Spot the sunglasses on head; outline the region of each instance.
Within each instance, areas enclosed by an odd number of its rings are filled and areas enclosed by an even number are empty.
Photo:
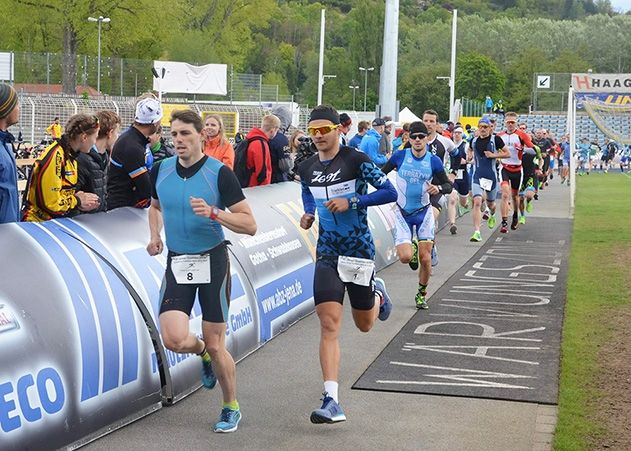
[[[415,134],[410,134],[409,137],[410,140],[422,139],[426,138],[427,135],[423,133],[413,133]]]
[[[325,135],[338,128],[338,125],[333,124],[331,125],[327,125],[316,127],[307,127],[307,131],[310,136],[316,136],[318,132],[322,135]]]
[[[82,130],[83,133],[86,133],[94,129],[99,128],[99,120],[97,116],[92,116],[92,120],[95,122],[93,124],[89,124],[83,127]]]

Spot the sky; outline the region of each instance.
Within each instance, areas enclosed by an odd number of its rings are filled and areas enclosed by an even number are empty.
[[[624,12],[631,10],[631,0],[611,0],[611,3],[614,9],[623,11]]]

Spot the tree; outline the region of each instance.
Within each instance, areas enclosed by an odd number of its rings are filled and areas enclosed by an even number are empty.
[[[496,62],[487,56],[478,53],[472,52],[459,57],[457,61],[456,72],[456,83],[455,88],[457,97],[466,97],[482,101],[487,95],[496,98],[500,97],[504,89],[506,79]]]
[[[449,87],[447,81],[435,78],[449,72],[449,67],[447,63],[442,65],[422,66],[416,66],[407,71],[405,75],[400,78],[399,89],[399,94],[401,109],[406,106],[419,115],[427,109],[433,109],[437,111],[441,120],[447,120],[449,116]]]
[[[18,42],[11,42],[12,47],[29,51],[50,51],[61,50],[63,55],[62,64],[62,84],[65,93],[74,94],[77,82],[76,57],[79,49],[88,50],[93,54],[97,53],[96,25],[87,21],[88,16],[98,17],[102,16],[111,18],[111,23],[102,25],[102,49],[112,49],[119,56],[141,56],[150,58],[160,54],[162,37],[154,31],[164,27],[171,18],[169,10],[151,0],[137,0],[123,3],[115,2],[101,6],[90,0],[59,0],[55,2],[40,0],[0,0],[0,8],[4,11],[11,11],[12,27],[18,37],[26,35],[42,37],[28,40],[32,47],[24,47]],[[170,3],[176,7],[178,3]]]

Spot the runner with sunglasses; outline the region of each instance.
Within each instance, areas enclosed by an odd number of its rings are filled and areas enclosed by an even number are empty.
[[[501,138],[493,134],[490,119],[483,117],[479,120],[478,129],[479,136],[472,141],[469,151],[469,159],[473,158],[472,190],[474,206],[472,210],[472,217],[475,231],[469,241],[476,242],[481,242],[480,226],[482,217],[481,206],[484,195],[486,202],[490,212],[487,224],[492,229],[496,222],[495,216],[496,206],[495,200],[497,195],[498,182],[495,167],[495,159],[510,157],[510,151]]]
[[[518,227],[519,215],[519,199],[518,194],[522,185],[524,175],[522,164],[522,158],[524,147],[533,148],[534,146],[529,136],[524,132],[517,128],[517,114],[513,112],[507,112],[505,115],[506,130],[497,135],[502,138],[511,155],[508,158],[501,160],[501,185],[502,199],[501,208],[502,222],[500,232],[507,233],[507,220],[512,204],[512,216],[511,229],[515,231]]]
[[[396,201],[397,191],[384,174],[366,154],[355,149],[339,145],[339,128],[340,120],[338,112],[331,105],[319,105],[311,112],[307,130],[319,152],[301,163],[298,168],[302,189],[302,196],[305,213],[301,218],[300,226],[308,230],[314,223],[316,210],[319,218],[319,236],[317,245],[314,281],[314,296],[316,312],[320,321],[320,361],[324,383],[323,403],[321,407],[313,411],[310,418],[312,423],[334,423],[346,420],[338,398],[338,375],[340,363],[340,354],[338,338],[342,322],[344,294],[347,290],[355,326],[363,332],[368,332],[373,326],[377,318],[383,321],[389,317],[392,305],[386,292],[383,280],[374,277],[374,265],[375,249],[367,218],[367,207]],[[377,189],[368,194],[368,184]]]
[[[400,261],[415,270],[419,269],[419,285],[415,300],[416,308],[427,309],[427,288],[431,272],[431,253],[435,236],[435,222],[431,206],[430,195],[449,194],[452,190],[452,185],[446,174],[442,161],[430,152],[428,130],[422,121],[410,123],[410,147],[396,152],[383,167],[385,174],[396,169],[397,204],[395,232],[395,243]]]

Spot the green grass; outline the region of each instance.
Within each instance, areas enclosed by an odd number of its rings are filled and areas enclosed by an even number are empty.
[[[577,179],[576,205],[569,266],[566,307],[562,341],[559,413],[554,445],[556,450],[588,450],[590,440],[597,440],[607,432],[605,425],[592,421],[602,394],[594,387],[594,378],[599,369],[598,350],[612,335],[606,319],[615,314],[616,310],[631,305],[631,291],[628,274],[631,265],[631,178],[618,173],[602,174],[593,173]]]

